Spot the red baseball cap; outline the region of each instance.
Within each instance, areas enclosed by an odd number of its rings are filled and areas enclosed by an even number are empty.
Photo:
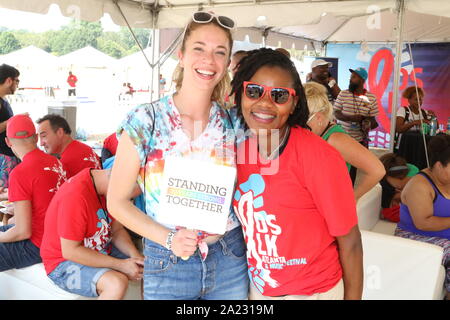
[[[29,116],[25,115],[16,115],[8,120],[7,125],[6,134],[8,138],[22,139],[27,138],[35,134],[36,134],[36,130],[32,120]]]

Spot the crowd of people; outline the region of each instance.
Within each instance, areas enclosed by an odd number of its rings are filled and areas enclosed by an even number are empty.
[[[143,299],[269,299],[288,300],[361,299],[363,290],[363,252],[355,204],[380,181],[383,187],[382,216],[398,224],[396,236],[435,244],[444,248],[445,286],[450,292],[450,136],[437,136],[429,142],[430,167],[421,171],[399,155],[389,154],[379,159],[368,149],[368,132],[377,127],[378,106],[375,95],[366,90],[367,71],[362,68],[349,69],[349,89],[341,90],[329,70],[332,64],[322,59],[314,60],[308,82],[303,84],[287,50],[262,49],[232,53],[234,20],[208,12],[195,12],[186,27],[174,76],[176,92],[159,100],[132,108],[115,133],[106,138],[100,159],[90,147],[72,139],[70,126],[63,117],[51,114],[44,116],[34,124],[27,114],[14,115],[4,95],[13,94],[19,82],[19,72],[11,66],[0,65],[0,160],[2,195],[14,204],[14,215],[0,229],[0,272],[43,262],[47,275],[57,286],[71,293],[102,299],[123,299],[130,280],[143,282]],[[165,163],[173,158],[185,160],[187,172],[192,160],[236,169],[236,184],[223,236],[166,222],[167,212],[161,209]],[[416,120],[424,94],[407,89],[404,94],[411,104],[405,113],[398,112],[397,131],[403,134],[420,124]],[[139,250],[131,238],[143,238],[143,249]],[[79,281],[71,281],[75,270]],[[225,110],[224,103],[234,107]]]

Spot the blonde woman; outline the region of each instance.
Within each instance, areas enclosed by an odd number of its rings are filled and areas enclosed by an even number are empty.
[[[231,31],[235,23],[229,18],[206,12],[196,12],[187,26],[179,54],[179,65],[175,74],[176,93],[153,103],[135,108],[123,123],[119,131],[120,137],[108,195],[108,208],[113,216],[129,229],[145,238],[144,254],[145,258],[144,273],[144,299],[246,299],[248,294],[248,281],[244,239],[239,222],[232,209],[228,218],[227,231],[223,236],[207,236],[203,239],[204,233],[161,223],[163,213],[159,209],[161,187],[160,183],[167,157],[200,159],[206,162],[234,166],[235,156],[226,158],[215,151],[222,148],[225,144],[234,146],[235,139],[233,119],[219,104],[229,90],[229,79],[227,73],[233,41]],[[136,179],[144,191],[146,214],[139,210],[129,200]],[[205,245],[209,251],[206,256]]]
[[[361,170],[363,174],[361,179],[354,189],[354,194],[356,201],[371,189],[382,179],[385,174],[385,170],[383,165],[374,154],[360,144],[346,133],[340,125],[335,124],[332,120],[333,107],[328,100],[326,88],[322,85],[313,82],[309,82],[304,85],[310,116],[307,123],[313,133],[320,136],[338,151],[347,163],[347,167],[353,166]]]

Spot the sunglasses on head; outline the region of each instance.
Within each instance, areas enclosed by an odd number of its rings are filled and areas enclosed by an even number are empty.
[[[193,13],[192,20],[197,23],[201,23],[205,24],[210,22],[215,18],[219,25],[227,29],[232,29],[235,27],[235,23],[232,19],[225,16],[219,16],[209,12],[203,11],[198,11],[198,12]]]
[[[293,88],[275,87],[271,87],[247,81],[246,80],[243,84],[245,94],[247,98],[254,100],[260,100],[268,91],[270,94],[270,98],[273,103],[280,105],[286,104],[289,100],[291,96],[295,97],[296,93]]]

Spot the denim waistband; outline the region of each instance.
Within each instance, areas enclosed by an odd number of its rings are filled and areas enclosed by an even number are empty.
[[[211,244],[208,244],[209,254],[213,253],[221,249],[225,255],[228,248],[232,244],[237,241],[243,241],[243,232],[241,227],[239,226],[227,232],[217,241]],[[145,246],[153,248],[158,249],[158,251],[162,252],[166,251],[168,255],[169,254],[173,253],[163,246],[153,241],[143,237],[144,253],[145,255]],[[196,255],[198,252],[198,248],[197,250]]]

